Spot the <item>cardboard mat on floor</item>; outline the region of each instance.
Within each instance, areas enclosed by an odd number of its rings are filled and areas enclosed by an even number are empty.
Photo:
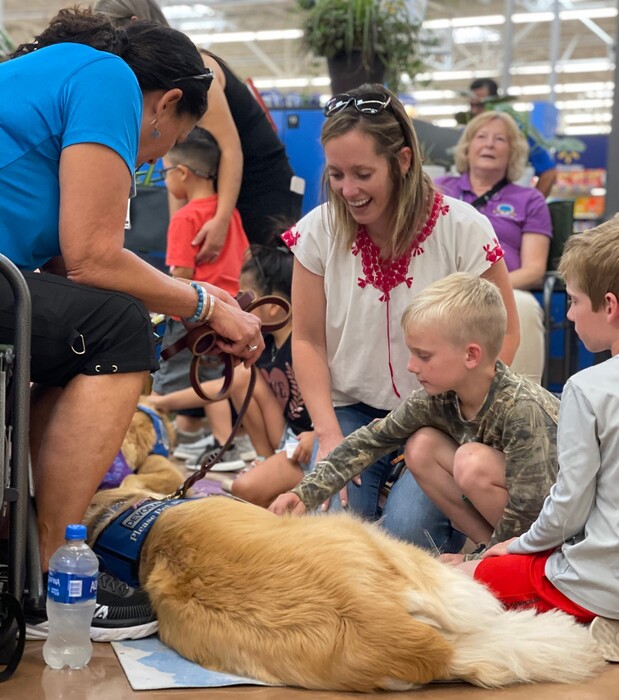
[[[238,685],[268,685],[259,681],[238,676],[208,670],[184,658],[162,643],[156,635],[143,639],[111,643],[127,678],[133,690],[150,690],[176,688],[189,688],[218,687]]]

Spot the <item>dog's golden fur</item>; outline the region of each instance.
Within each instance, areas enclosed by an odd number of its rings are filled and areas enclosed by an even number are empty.
[[[157,613],[161,639],[187,658],[214,670],[247,676],[271,683],[317,689],[364,691],[406,689],[438,679],[459,678],[484,687],[535,681],[579,681],[597,671],[602,663],[584,628],[562,613],[505,612],[484,587],[418,549],[390,538],[377,527],[363,523],[345,514],[328,516],[278,517],[259,507],[223,497],[211,497],[192,501],[164,512],[153,526],[142,551],[139,575]],[[128,504],[155,493],[135,488],[137,479],[149,488],[149,477],[145,473],[119,488],[96,495],[86,521],[99,523],[110,505],[124,499]]]

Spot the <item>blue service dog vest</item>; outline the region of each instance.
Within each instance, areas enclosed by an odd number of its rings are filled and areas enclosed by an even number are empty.
[[[156,436],[156,441],[154,446],[151,451],[151,454],[160,455],[165,457],[169,456],[170,447],[168,434],[163,419],[152,409],[142,404],[138,404],[137,409],[148,415],[152,421]]]
[[[139,586],[139,564],[141,551],[151,528],[161,513],[170,508],[187,502],[185,499],[159,501],[149,500],[127,508],[114,518],[99,535],[93,547],[94,552],[100,559],[102,563],[102,569],[111,573],[123,581],[134,587]]]
[[[150,500],[127,508],[114,518],[100,534],[92,549],[101,561],[103,569],[111,573],[132,586],[139,586],[139,562],[142,548],[150,529],[160,514],[169,508],[184,502],[183,500],[174,500],[156,501]],[[139,404],[137,409],[148,415],[152,422],[156,438],[151,454],[169,457],[169,443],[168,434],[163,420],[152,408]]]

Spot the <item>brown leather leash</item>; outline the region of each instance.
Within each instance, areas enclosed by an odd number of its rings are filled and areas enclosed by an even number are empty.
[[[211,402],[227,399],[231,389],[235,366],[241,358],[235,358],[229,354],[221,352],[217,346],[217,340],[221,337],[206,323],[196,325],[184,322],[188,330],[187,334],[161,352],[162,359],[169,359],[185,348],[193,354],[190,370],[190,381],[194,390],[204,401]],[[174,499],[183,499],[191,487],[205,476],[208,471],[220,460],[233,442],[252,397],[257,375],[256,366],[252,365],[250,369],[250,381],[242,404],[237,413],[237,418],[227,439],[215,455],[204,460],[199,471],[193,474],[172,494],[165,498]],[[284,327],[290,320],[291,310],[289,302],[281,297],[274,295],[267,295],[256,299],[252,292],[240,292],[236,299],[242,309],[247,312],[251,312],[263,305],[274,304],[284,310],[284,317],[279,321],[268,324],[263,324],[261,330],[267,334]],[[213,364],[215,358],[224,364],[224,381],[220,390],[214,395],[206,394],[202,389],[199,378],[199,367],[205,364]]]

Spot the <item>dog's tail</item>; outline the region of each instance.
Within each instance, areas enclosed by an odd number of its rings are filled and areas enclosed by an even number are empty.
[[[603,667],[604,661],[585,627],[575,621],[573,617],[559,611],[539,613],[532,609],[506,610],[485,586],[452,567],[442,566],[440,580],[435,581],[432,596],[411,588],[408,592],[407,603],[410,614],[418,620],[434,627],[450,642],[455,651],[450,664],[450,678],[465,680],[482,687],[496,687],[518,683],[541,682],[575,683],[589,678]]]
[[[559,611],[536,614],[533,610],[501,611],[493,619],[479,618],[479,629],[454,640],[455,653],[451,664],[454,676],[484,687],[493,687],[526,682],[557,682],[570,683],[579,682],[591,676],[602,668],[604,663],[585,627],[579,624],[571,617]]]

